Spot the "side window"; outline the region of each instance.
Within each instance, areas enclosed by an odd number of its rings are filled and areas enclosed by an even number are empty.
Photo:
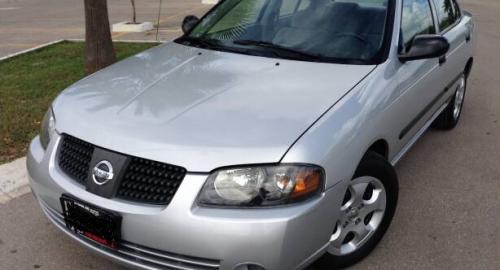
[[[401,31],[403,44],[406,49],[410,43],[411,43],[415,36],[425,34],[435,34],[435,28],[430,4],[429,0],[403,0],[402,20],[401,25]]]
[[[312,0],[300,0],[300,3],[297,11],[301,11],[307,9],[310,5]]]
[[[282,0],[282,5],[280,9],[280,15],[278,16],[282,17],[294,14],[295,13],[304,10],[308,8],[311,0]]]
[[[457,19],[460,19],[462,15],[462,13],[459,5],[457,1],[458,0],[453,0],[455,11],[455,12]]]
[[[281,17],[290,15],[294,13],[299,4],[299,2],[302,0],[284,0],[286,1],[282,1],[282,4],[280,8],[280,12],[279,16]]]
[[[444,30],[455,23],[460,17],[461,15],[457,5],[455,1],[453,0],[434,0],[434,1],[436,8],[437,15],[439,22],[439,26],[440,30]]]

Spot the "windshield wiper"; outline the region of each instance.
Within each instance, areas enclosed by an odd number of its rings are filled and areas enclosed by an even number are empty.
[[[214,39],[199,37],[182,37],[177,41],[179,42],[186,45],[194,46],[206,49],[211,49],[219,51],[226,51],[239,53],[246,54],[250,54],[250,50],[241,48],[239,48],[228,46],[219,40],[218,39]]]
[[[217,48],[221,47],[221,46],[218,41],[219,40],[211,39],[199,38],[189,37],[186,37],[182,38],[181,42],[187,42],[193,45],[197,45],[202,47],[205,48]]]
[[[293,59],[307,60],[318,60],[322,58],[322,56],[313,54],[282,46],[271,42],[251,40],[236,40],[232,43],[239,45],[248,45],[261,47],[270,49],[281,57],[289,58],[291,55]],[[283,53],[288,54],[283,56]]]

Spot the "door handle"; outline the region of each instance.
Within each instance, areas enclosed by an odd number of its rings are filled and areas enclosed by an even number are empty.
[[[442,65],[445,63],[446,63],[447,60],[446,55],[442,55],[444,56],[439,57],[439,64]]]
[[[470,42],[471,38],[471,34],[469,31],[466,35],[466,39],[465,37],[466,41],[466,42]]]

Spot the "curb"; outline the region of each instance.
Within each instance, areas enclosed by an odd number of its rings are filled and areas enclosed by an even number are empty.
[[[58,40],[54,41],[39,45],[29,49],[24,50],[14,53],[7,55],[3,57],[0,57],[0,61],[6,60],[20,55],[38,50],[48,46],[60,43],[66,40],[64,40],[64,39],[62,40]]]
[[[57,40],[39,45],[29,49],[24,50],[14,53],[1,57],[0,58],[0,62],[17,56],[39,50],[46,47],[56,44],[64,42],[83,42],[86,40],[84,39],[59,39],[61,40]],[[168,41],[147,40],[113,40],[113,43],[163,43]]]
[[[7,194],[4,194],[0,192],[0,205],[8,203],[9,201],[21,196],[22,196],[31,192],[31,189],[29,185],[25,185]]]
[[[31,191],[29,184],[27,172],[26,167],[26,157],[21,158],[6,164],[0,165],[0,204],[4,204],[13,199],[28,193]]]
[[[113,43],[164,43],[169,41],[146,40],[130,40],[125,39],[121,40],[113,40]],[[65,39],[61,41],[72,42],[83,42],[86,40],[84,39],[80,39],[74,38],[76,39]]]

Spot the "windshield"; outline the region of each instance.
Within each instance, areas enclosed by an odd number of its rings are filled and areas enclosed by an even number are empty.
[[[189,34],[181,38],[189,45],[189,40],[201,42],[207,46],[211,45],[216,49],[233,51],[251,54],[270,52],[269,57],[293,58],[307,60],[322,60],[330,62],[349,62],[360,63],[373,62],[374,58],[380,55],[383,46],[388,10],[388,0],[225,0],[204,17]]]

